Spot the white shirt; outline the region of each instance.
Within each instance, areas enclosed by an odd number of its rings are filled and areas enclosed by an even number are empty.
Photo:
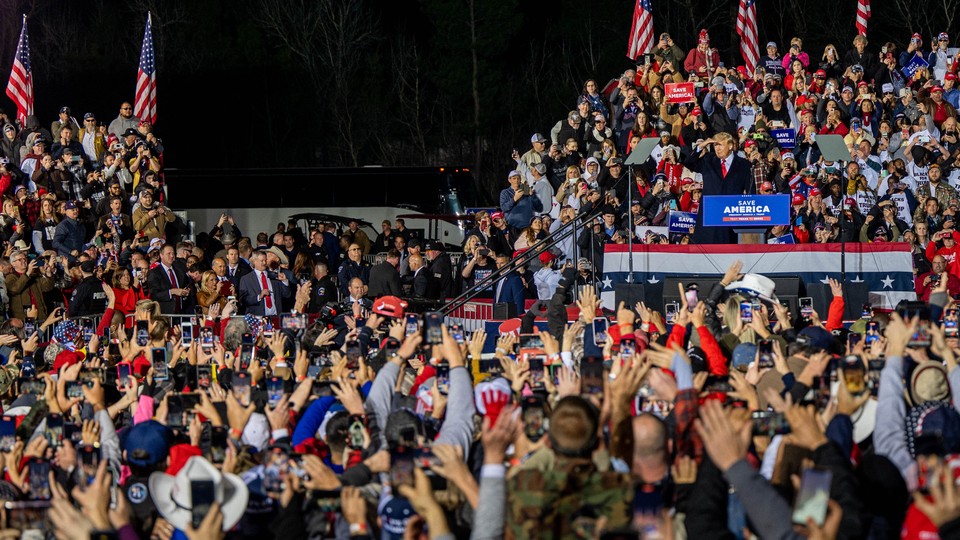
[[[95,146],[96,133],[84,130],[82,138],[82,146],[85,154],[88,161],[94,162],[98,162]]]

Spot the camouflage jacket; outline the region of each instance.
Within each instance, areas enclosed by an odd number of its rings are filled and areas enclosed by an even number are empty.
[[[536,538],[544,540],[579,539],[595,538],[594,529],[598,518],[606,516],[606,529],[628,526],[632,518],[633,484],[629,475],[610,472],[598,472],[594,463],[567,459],[557,456],[556,467],[549,471],[523,470],[510,479],[508,493],[508,514],[505,539],[512,540]]]

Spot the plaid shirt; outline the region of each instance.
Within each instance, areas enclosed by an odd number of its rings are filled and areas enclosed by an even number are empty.
[[[755,193],[761,193],[761,186],[763,182],[767,181],[768,171],[768,165],[765,159],[761,158],[755,162],[751,161],[751,174],[755,183]]]
[[[676,424],[676,431],[675,435],[677,455],[687,455],[700,462],[704,452],[703,442],[693,427],[693,422],[698,416],[698,398],[696,389],[686,389],[677,393],[674,404],[674,413]]]

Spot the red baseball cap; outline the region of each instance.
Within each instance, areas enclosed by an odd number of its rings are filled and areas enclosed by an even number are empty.
[[[944,79],[947,80],[957,80],[958,78],[956,74],[951,72],[945,74]]]
[[[374,300],[372,311],[377,314],[388,317],[395,318],[402,318],[404,315],[404,311],[408,304],[406,302],[395,296],[384,296]]]
[[[549,251],[544,251],[539,255],[539,259],[542,265],[545,265],[557,259],[558,257]]]
[[[857,86],[860,87],[864,87],[868,86],[868,82],[862,80],[858,82]]]
[[[773,189],[773,185],[772,183],[768,181],[764,181],[761,185],[761,190],[771,190]]]
[[[698,107],[694,107],[692,111],[691,112],[692,115],[698,115],[702,114],[702,110]]]
[[[820,196],[822,195],[821,191],[819,188],[813,187],[809,192],[809,197],[813,197]]]
[[[792,205],[799,205],[804,204],[806,198],[801,194],[798,193],[793,195],[792,201]]]
[[[943,92],[943,88],[940,86],[933,86],[931,89],[931,93],[938,92]]]
[[[825,70],[821,69],[818,69],[815,73],[814,75],[817,77],[824,77],[827,75],[826,74]]]
[[[502,219],[504,216],[503,212],[498,211],[491,213],[491,219]]]
[[[755,146],[757,145],[756,141],[752,139],[748,139],[744,144],[744,148],[751,146]]]

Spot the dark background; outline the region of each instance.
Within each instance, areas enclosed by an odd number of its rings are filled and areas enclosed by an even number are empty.
[[[531,133],[548,129],[572,107],[584,80],[595,77],[602,85],[631,65],[625,56],[634,3],[630,0],[555,1],[513,0],[193,0],[75,1],[55,0],[0,0],[0,82],[5,88],[23,13],[28,14],[38,118],[48,127],[60,106],[69,105],[77,119],[90,110],[106,123],[116,117],[121,100],[132,100],[146,12],[152,10],[158,71],[158,135],[166,142],[165,166],[183,168],[402,165],[455,165],[472,167],[480,191],[492,198],[503,185],[511,149],[527,150]],[[846,52],[854,35],[856,0],[759,0],[761,47],[770,39],[782,44],[795,34],[803,37],[812,61],[818,61],[827,42]],[[670,31],[681,50],[692,48],[700,27],[707,27],[727,66],[741,63],[735,31],[737,0],[653,0],[655,32]],[[924,35],[924,50],[939,31],[957,32],[960,0],[933,2],[877,0],[868,26],[872,52],[889,40],[903,48],[913,30]],[[16,109],[4,94],[0,106],[11,113]]]

